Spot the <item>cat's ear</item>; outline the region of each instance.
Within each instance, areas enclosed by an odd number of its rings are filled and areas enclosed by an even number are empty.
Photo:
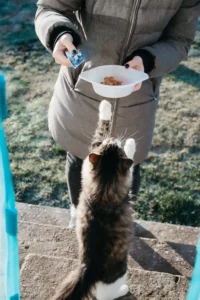
[[[100,155],[99,155],[95,153],[91,153],[89,156],[89,160],[92,164],[96,164],[100,158]]]
[[[128,158],[123,158],[122,161],[122,167],[126,170],[130,169],[133,164],[133,160]]]

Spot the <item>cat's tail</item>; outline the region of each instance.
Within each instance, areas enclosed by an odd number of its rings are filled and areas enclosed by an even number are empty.
[[[55,295],[53,296],[51,300],[74,300],[89,299],[89,295],[91,298],[90,292],[92,284],[91,280],[89,280],[87,272],[85,265],[81,265],[76,269],[69,274],[69,275],[62,283],[58,288]]]

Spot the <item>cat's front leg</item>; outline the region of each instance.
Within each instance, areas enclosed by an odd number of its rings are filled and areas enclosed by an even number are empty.
[[[105,121],[111,121],[112,117],[112,113],[111,108],[112,108],[111,104],[106,100],[102,100],[104,101],[101,101],[99,108],[99,116],[100,120]]]
[[[71,214],[70,219],[70,221],[68,227],[69,228],[74,228],[76,227],[76,223],[77,209],[74,204],[71,204],[70,211],[70,216]]]
[[[127,157],[133,160],[134,160],[134,155],[136,151],[136,144],[134,139],[130,138],[131,139],[127,139],[124,147],[125,155],[126,153]]]
[[[104,100],[100,103],[99,110],[99,119],[96,131],[95,132],[92,142],[91,149],[90,149],[91,151],[96,147],[100,146],[104,140],[105,142],[106,138],[109,138],[110,136],[111,125],[112,115],[112,107],[110,103],[108,101]]]

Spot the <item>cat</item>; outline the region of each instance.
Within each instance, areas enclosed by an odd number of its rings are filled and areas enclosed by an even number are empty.
[[[132,213],[128,199],[128,195],[132,179],[133,158],[136,148],[135,139],[128,139],[123,148],[119,139],[109,138],[112,117],[111,104],[104,99],[99,106],[99,122],[91,144],[90,153],[83,163],[82,172],[82,189],[77,210],[76,231],[79,248],[79,267],[75,270],[71,272],[58,289],[51,300],[80,300],[84,299],[111,300],[121,297],[127,294],[129,290],[125,283],[127,275],[127,261],[128,253],[131,242],[132,230]]]

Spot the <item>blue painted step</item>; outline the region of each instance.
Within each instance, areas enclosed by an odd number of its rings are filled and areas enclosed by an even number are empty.
[[[188,293],[187,300],[200,300],[200,238],[199,236],[199,240],[197,248],[197,252],[195,264],[192,279],[190,285],[189,291]]]
[[[15,198],[13,186],[12,175],[11,173],[7,147],[3,124],[3,119],[7,118],[8,112],[7,113],[6,92],[6,84],[5,79],[3,74],[0,74],[0,300],[20,300],[19,265],[18,243],[17,236],[17,211],[15,205]]]

